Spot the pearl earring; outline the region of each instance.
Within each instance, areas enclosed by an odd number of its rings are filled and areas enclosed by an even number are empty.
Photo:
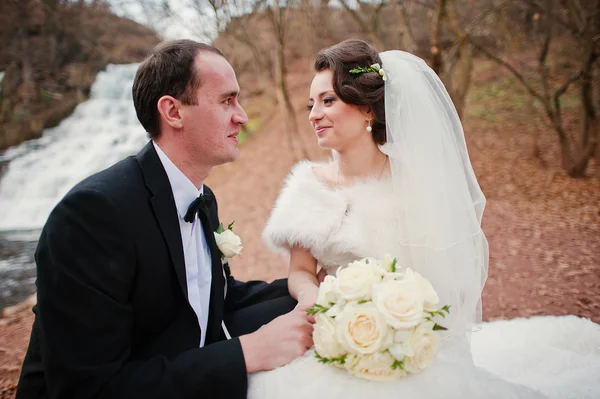
[[[368,131],[366,132],[371,132],[372,130],[371,124],[371,120],[369,119],[368,121],[368,125],[366,129]]]

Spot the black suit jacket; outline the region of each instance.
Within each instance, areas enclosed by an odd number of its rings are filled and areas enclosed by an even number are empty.
[[[53,210],[42,232],[36,253],[38,303],[34,309],[36,316],[17,392],[17,399],[42,398],[245,398],[247,389],[247,373],[239,339],[223,340],[221,320],[258,303],[287,295],[287,281],[242,283],[227,274],[227,299],[223,298],[225,280],[218,251],[212,233],[219,224],[216,201],[208,211],[210,226],[203,223],[212,258],[212,280],[209,315],[205,347],[199,348],[200,328],[194,311],[188,302],[184,259],[177,212],[168,178],[151,141],[140,153],[86,179],[71,190]],[[245,328],[253,330],[274,316],[261,312],[254,326],[247,325],[253,317],[244,317]],[[292,309],[288,301],[281,313]]]

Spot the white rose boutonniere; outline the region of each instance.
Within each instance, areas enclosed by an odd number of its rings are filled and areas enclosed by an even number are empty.
[[[221,258],[231,258],[242,253],[243,248],[241,244],[242,244],[240,237],[233,233],[232,229],[234,222],[230,223],[226,231],[221,223],[214,234],[215,240],[218,247],[221,253]]]

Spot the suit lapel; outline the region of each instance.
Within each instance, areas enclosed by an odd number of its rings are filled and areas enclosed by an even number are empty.
[[[151,140],[136,156],[142,170],[146,185],[153,195],[151,202],[154,213],[159,225],[168,248],[172,263],[175,269],[177,279],[186,297],[188,296],[184,255],[177,211],[173,196],[171,187],[166,173]]]
[[[216,228],[211,221],[211,218],[201,209],[198,214],[200,218],[208,246],[210,250],[212,267],[211,289],[209,309],[209,314],[207,326],[206,343],[215,342],[219,340],[221,329],[221,323],[223,319],[224,303],[224,286],[225,282],[223,277],[222,264],[219,250],[214,237],[214,232]]]

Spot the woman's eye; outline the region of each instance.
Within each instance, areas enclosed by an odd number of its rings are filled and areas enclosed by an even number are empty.
[[[323,101],[325,105],[332,104],[335,99],[331,97],[327,98],[326,97]]]
[[[310,111],[308,112],[312,111],[312,110],[314,106],[313,104],[310,104],[306,106],[307,111]]]

